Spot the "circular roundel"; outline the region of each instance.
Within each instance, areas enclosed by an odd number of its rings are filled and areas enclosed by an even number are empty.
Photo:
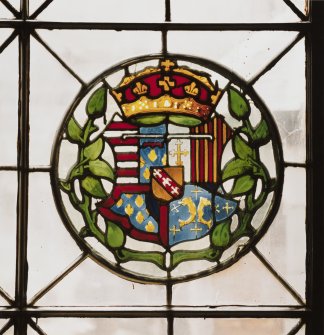
[[[201,277],[227,268],[252,249],[270,225],[278,209],[283,183],[282,150],[277,128],[269,112],[252,87],[231,72],[219,65],[203,59],[177,55],[156,55],[132,59],[107,70],[80,91],[67,114],[58,133],[53,152],[52,163],[55,168],[52,177],[53,191],[58,208],[65,225],[81,248],[100,263],[124,278],[142,282],[178,282]]]

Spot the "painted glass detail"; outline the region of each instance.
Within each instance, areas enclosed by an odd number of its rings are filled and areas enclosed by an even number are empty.
[[[268,111],[253,89],[231,73],[218,65],[209,65],[204,72],[195,68],[197,60],[186,59],[182,56],[169,58],[151,56],[146,59],[156,63],[131,72],[127,64],[107,71],[90,85],[87,93],[81,92],[62,125],[54,150],[53,159],[58,171],[64,170],[65,174],[56,171],[53,184],[55,198],[65,223],[75,239],[110,269],[134,280],[145,281],[186,280],[222,270],[235,262],[250,249],[264,233],[271,222],[279,205],[282,185],[282,162],[280,141],[276,127]],[[208,261],[209,266],[197,273],[191,273],[189,262]],[[88,243],[94,237],[113,257],[106,257]],[[70,153],[74,150],[74,164],[68,169],[60,169],[67,157],[63,150]],[[113,85],[110,81],[111,76],[120,69],[126,72],[119,82]],[[188,269],[181,270],[180,277],[172,273],[183,262],[188,262]],[[149,263],[152,269],[150,274],[141,272],[141,262]],[[84,223],[76,222],[73,211],[81,214]],[[131,269],[127,268],[127,263],[138,264],[138,270]],[[86,99],[85,110],[81,110],[80,102]],[[66,143],[71,147],[71,151],[64,149]],[[73,206],[67,210],[66,202]],[[137,59],[138,65],[145,60]]]

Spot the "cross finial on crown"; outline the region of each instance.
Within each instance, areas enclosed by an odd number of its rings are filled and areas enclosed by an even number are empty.
[[[170,60],[168,59],[165,60],[160,63],[161,67],[163,67],[165,71],[170,71],[171,67],[174,67],[176,64]]]

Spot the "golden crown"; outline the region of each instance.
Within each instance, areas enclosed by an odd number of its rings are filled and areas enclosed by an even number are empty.
[[[160,113],[165,113],[182,114],[194,117],[205,121],[214,110],[221,96],[221,91],[218,87],[218,83],[212,84],[209,74],[190,69],[184,66],[178,67],[176,60],[166,59],[162,59],[157,67],[150,67],[138,72],[124,77],[118,87],[111,91],[117,103],[127,118]]]

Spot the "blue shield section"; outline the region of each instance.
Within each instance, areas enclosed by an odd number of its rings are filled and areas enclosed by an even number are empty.
[[[213,226],[212,199],[211,193],[204,189],[198,186],[189,184],[184,187],[184,194],[181,199],[171,202],[169,208],[169,245],[171,246],[181,242],[198,239],[207,235],[212,227]]]
[[[160,167],[165,166],[167,162],[166,147],[165,141],[163,137],[166,132],[166,126],[165,124],[153,127],[140,127],[140,134],[144,135],[148,135],[149,137],[140,139],[140,183],[150,183],[150,167]],[[154,138],[155,135],[158,138]]]
[[[237,206],[237,202],[230,200],[224,198],[216,194],[215,199],[215,214],[216,222],[219,222],[224,220],[232,216],[236,210]]]
[[[149,215],[149,212],[146,207],[146,202],[145,195],[141,194],[122,194],[121,197],[111,209],[117,214],[128,217],[132,225],[136,228],[143,231],[147,232],[151,232],[158,233],[158,225],[156,221],[153,217]]]

